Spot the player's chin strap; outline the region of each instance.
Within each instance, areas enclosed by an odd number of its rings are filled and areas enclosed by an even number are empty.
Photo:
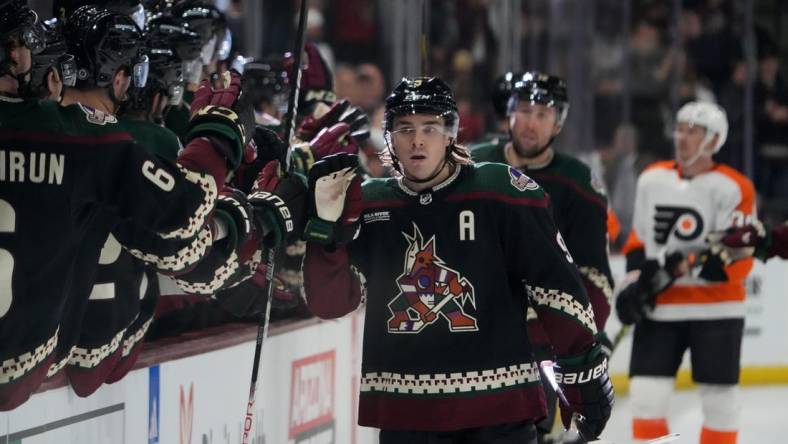
[[[691,157],[689,161],[683,162],[679,162],[682,168],[686,168],[691,166],[701,157],[706,154],[708,154],[707,148],[712,138],[708,136],[703,140],[701,147],[696,154]],[[713,148],[710,154],[714,154]]]

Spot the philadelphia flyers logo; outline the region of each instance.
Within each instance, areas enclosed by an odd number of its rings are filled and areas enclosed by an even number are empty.
[[[655,240],[657,244],[665,244],[672,233],[679,239],[685,241],[690,241],[699,237],[703,231],[704,225],[703,220],[700,214],[692,208],[686,207],[662,206],[656,206],[655,223]]]

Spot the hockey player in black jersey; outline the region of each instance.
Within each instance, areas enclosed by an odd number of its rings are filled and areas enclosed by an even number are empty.
[[[77,287],[73,291],[78,294],[90,293],[81,321],[76,313],[74,323],[77,327],[75,348],[70,351],[65,370],[74,392],[83,397],[94,392],[102,383],[118,381],[131,369],[141,349],[142,341],[151,324],[159,293],[159,277],[155,270],[146,267],[145,263],[121,247],[115,235],[110,234],[102,249],[94,282],[84,282],[88,288]],[[168,18],[158,14],[147,23],[143,48],[149,58],[150,69],[145,86],[129,88],[128,99],[122,103],[117,125],[127,132],[144,151],[175,163],[181,145],[176,135],[160,124],[162,107],[171,101],[178,101],[183,89],[182,61],[177,55],[184,40],[197,39],[196,35]]]
[[[92,283],[95,264],[110,228],[120,221],[133,228],[129,233],[142,234],[159,242],[140,241],[154,250],[132,250],[161,269],[184,270],[200,260],[220,225],[212,216],[219,186],[224,183],[228,172],[239,164],[247,133],[237,105],[241,78],[233,75],[227,88],[215,90],[206,85],[198,93],[190,129],[191,138],[174,165],[143,152],[118,125],[114,112],[125,96],[131,78],[144,73],[131,62],[138,57],[139,29],[128,18],[92,7],[76,10],[64,30],[67,40],[80,42],[75,55],[91,62],[78,68],[77,100],[83,103],[62,107],[53,102],[31,101],[0,95],[0,248],[0,299],[0,410],[11,409],[23,402],[50,371],[56,371],[62,360],[55,360],[61,329],[88,296],[72,290],[86,281]],[[17,23],[0,20],[0,33],[4,41],[3,58],[8,61],[2,82],[18,82],[29,68],[30,51],[27,42],[16,33]],[[262,205],[253,214],[277,240],[294,225],[285,214]],[[0,12],[27,7],[23,2],[0,3]],[[181,241],[187,247],[173,252],[164,247]],[[92,265],[75,270],[77,263]],[[94,55],[104,52],[99,64]]]
[[[561,130],[569,110],[569,102],[565,84],[560,78],[536,72],[528,72],[512,80],[512,92],[508,106],[510,138],[497,140],[473,146],[472,153],[474,160],[506,163],[526,173],[533,178],[549,193],[554,212],[554,219],[579,270],[594,310],[596,325],[602,344],[610,344],[603,331],[610,309],[613,283],[608,261],[607,220],[607,202],[602,185],[586,165],[571,156],[555,151],[551,144]],[[529,313],[531,335],[537,345],[537,356],[547,360],[552,353],[534,313]],[[552,417],[539,424],[540,439],[552,429]],[[550,405],[554,407],[555,399],[553,395]]]
[[[561,368],[561,383],[571,405],[561,413],[567,427],[574,412],[585,415],[592,439],[601,433],[612,409],[613,391],[607,374],[606,359],[596,342],[594,316],[579,275],[555,225],[547,196],[537,183],[515,168],[495,163],[472,164],[468,151],[456,143],[459,120],[456,104],[448,86],[438,78],[403,79],[386,100],[384,128],[390,162],[400,173],[396,178],[367,180],[362,186],[354,174],[358,157],[342,153],[316,162],[310,173],[311,213],[304,236],[308,239],[304,268],[306,297],[311,311],[323,318],[337,318],[350,312],[366,299],[359,425],[381,428],[380,443],[447,442],[536,443],[535,421],[546,415],[544,395],[526,326],[526,310],[531,305],[542,319]]]

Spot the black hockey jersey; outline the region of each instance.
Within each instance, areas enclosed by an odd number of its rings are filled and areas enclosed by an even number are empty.
[[[610,304],[613,292],[613,282],[609,264],[607,226],[607,200],[601,180],[595,177],[584,163],[570,156],[554,151],[554,156],[545,166],[521,169],[540,184],[549,195],[553,206],[555,221],[580,272],[593,306],[598,329],[602,332],[610,312]],[[471,147],[474,161],[507,163],[504,154],[504,147],[510,140],[500,139]]]
[[[88,396],[104,383],[118,380],[131,369],[141,346],[142,340],[152,321],[156,303],[159,295],[157,274],[123,248],[114,235],[110,234],[101,251],[96,271],[95,282],[85,281],[74,289],[75,296],[62,322],[58,348],[58,359],[68,358],[66,372],[73,389],[79,396]],[[118,125],[137,142],[139,147],[170,162],[175,162],[181,146],[177,136],[167,129],[148,121],[121,118]],[[75,267],[85,270],[95,267],[95,263],[79,264]],[[91,294],[86,301],[82,296],[87,293]],[[113,223],[113,219],[109,217],[108,223]]]
[[[366,294],[366,310],[359,418],[360,425],[389,429],[454,430],[544,417],[545,403],[537,365],[533,360],[526,327],[526,310],[531,304],[545,321],[547,332],[560,357],[584,352],[591,347],[596,330],[593,314],[577,270],[571,263],[552,218],[548,197],[535,182],[519,171],[501,164],[484,163],[458,167],[446,181],[421,193],[412,192],[397,179],[372,179],[363,184],[364,205],[360,235],[349,246],[330,251],[309,242],[304,265],[306,299],[312,312],[323,318],[339,317],[353,310]]]
[[[187,156],[178,166],[149,156],[137,147],[127,133],[119,130],[115,117],[81,105],[62,107],[55,103],[2,98],[0,105],[0,218],[3,222],[0,237],[0,282],[5,287],[0,290],[0,410],[11,409],[23,402],[44,378],[52,363],[68,293],[77,280],[93,278],[93,270],[74,270],[74,262],[79,250],[96,259],[109,233],[107,225],[96,221],[100,211],[119,220],[133,221],[138,227],[163,239],[192,238],[202,232],[216,197],[216,182],[223,182],[226,166],[207,141],[197,139],[188,154],[196,156],[198,151],[211,158],[203,163]],[[183,260],[166,257],[161,263],[174,266]],[[205,166],[207,174],[190,169],[196,165]]]

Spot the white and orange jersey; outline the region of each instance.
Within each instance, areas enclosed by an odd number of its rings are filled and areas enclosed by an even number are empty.
[[[682,178],[675,161],[666,161],[652,164],[638,178],[632,234],[624,249],[626,253],[638,248],[644,248],[646,258],[661,258],[678,250],[688,256],[708,249],[706,238],[710,232],[726,229],[731,226],[751,223],[757,216],[755,205],[755,190],[750,180],[737,171],[725,165],[717,164],[709,171],[690,178]],[[752,267],[752,258],[736,262],[726,268],[728,282],[709,282],[695,276],[685,276],[677,280],[674,285],[657,296],[655,309],[650,317],[656,320],[690,320],[744,317],[745,279]]]

